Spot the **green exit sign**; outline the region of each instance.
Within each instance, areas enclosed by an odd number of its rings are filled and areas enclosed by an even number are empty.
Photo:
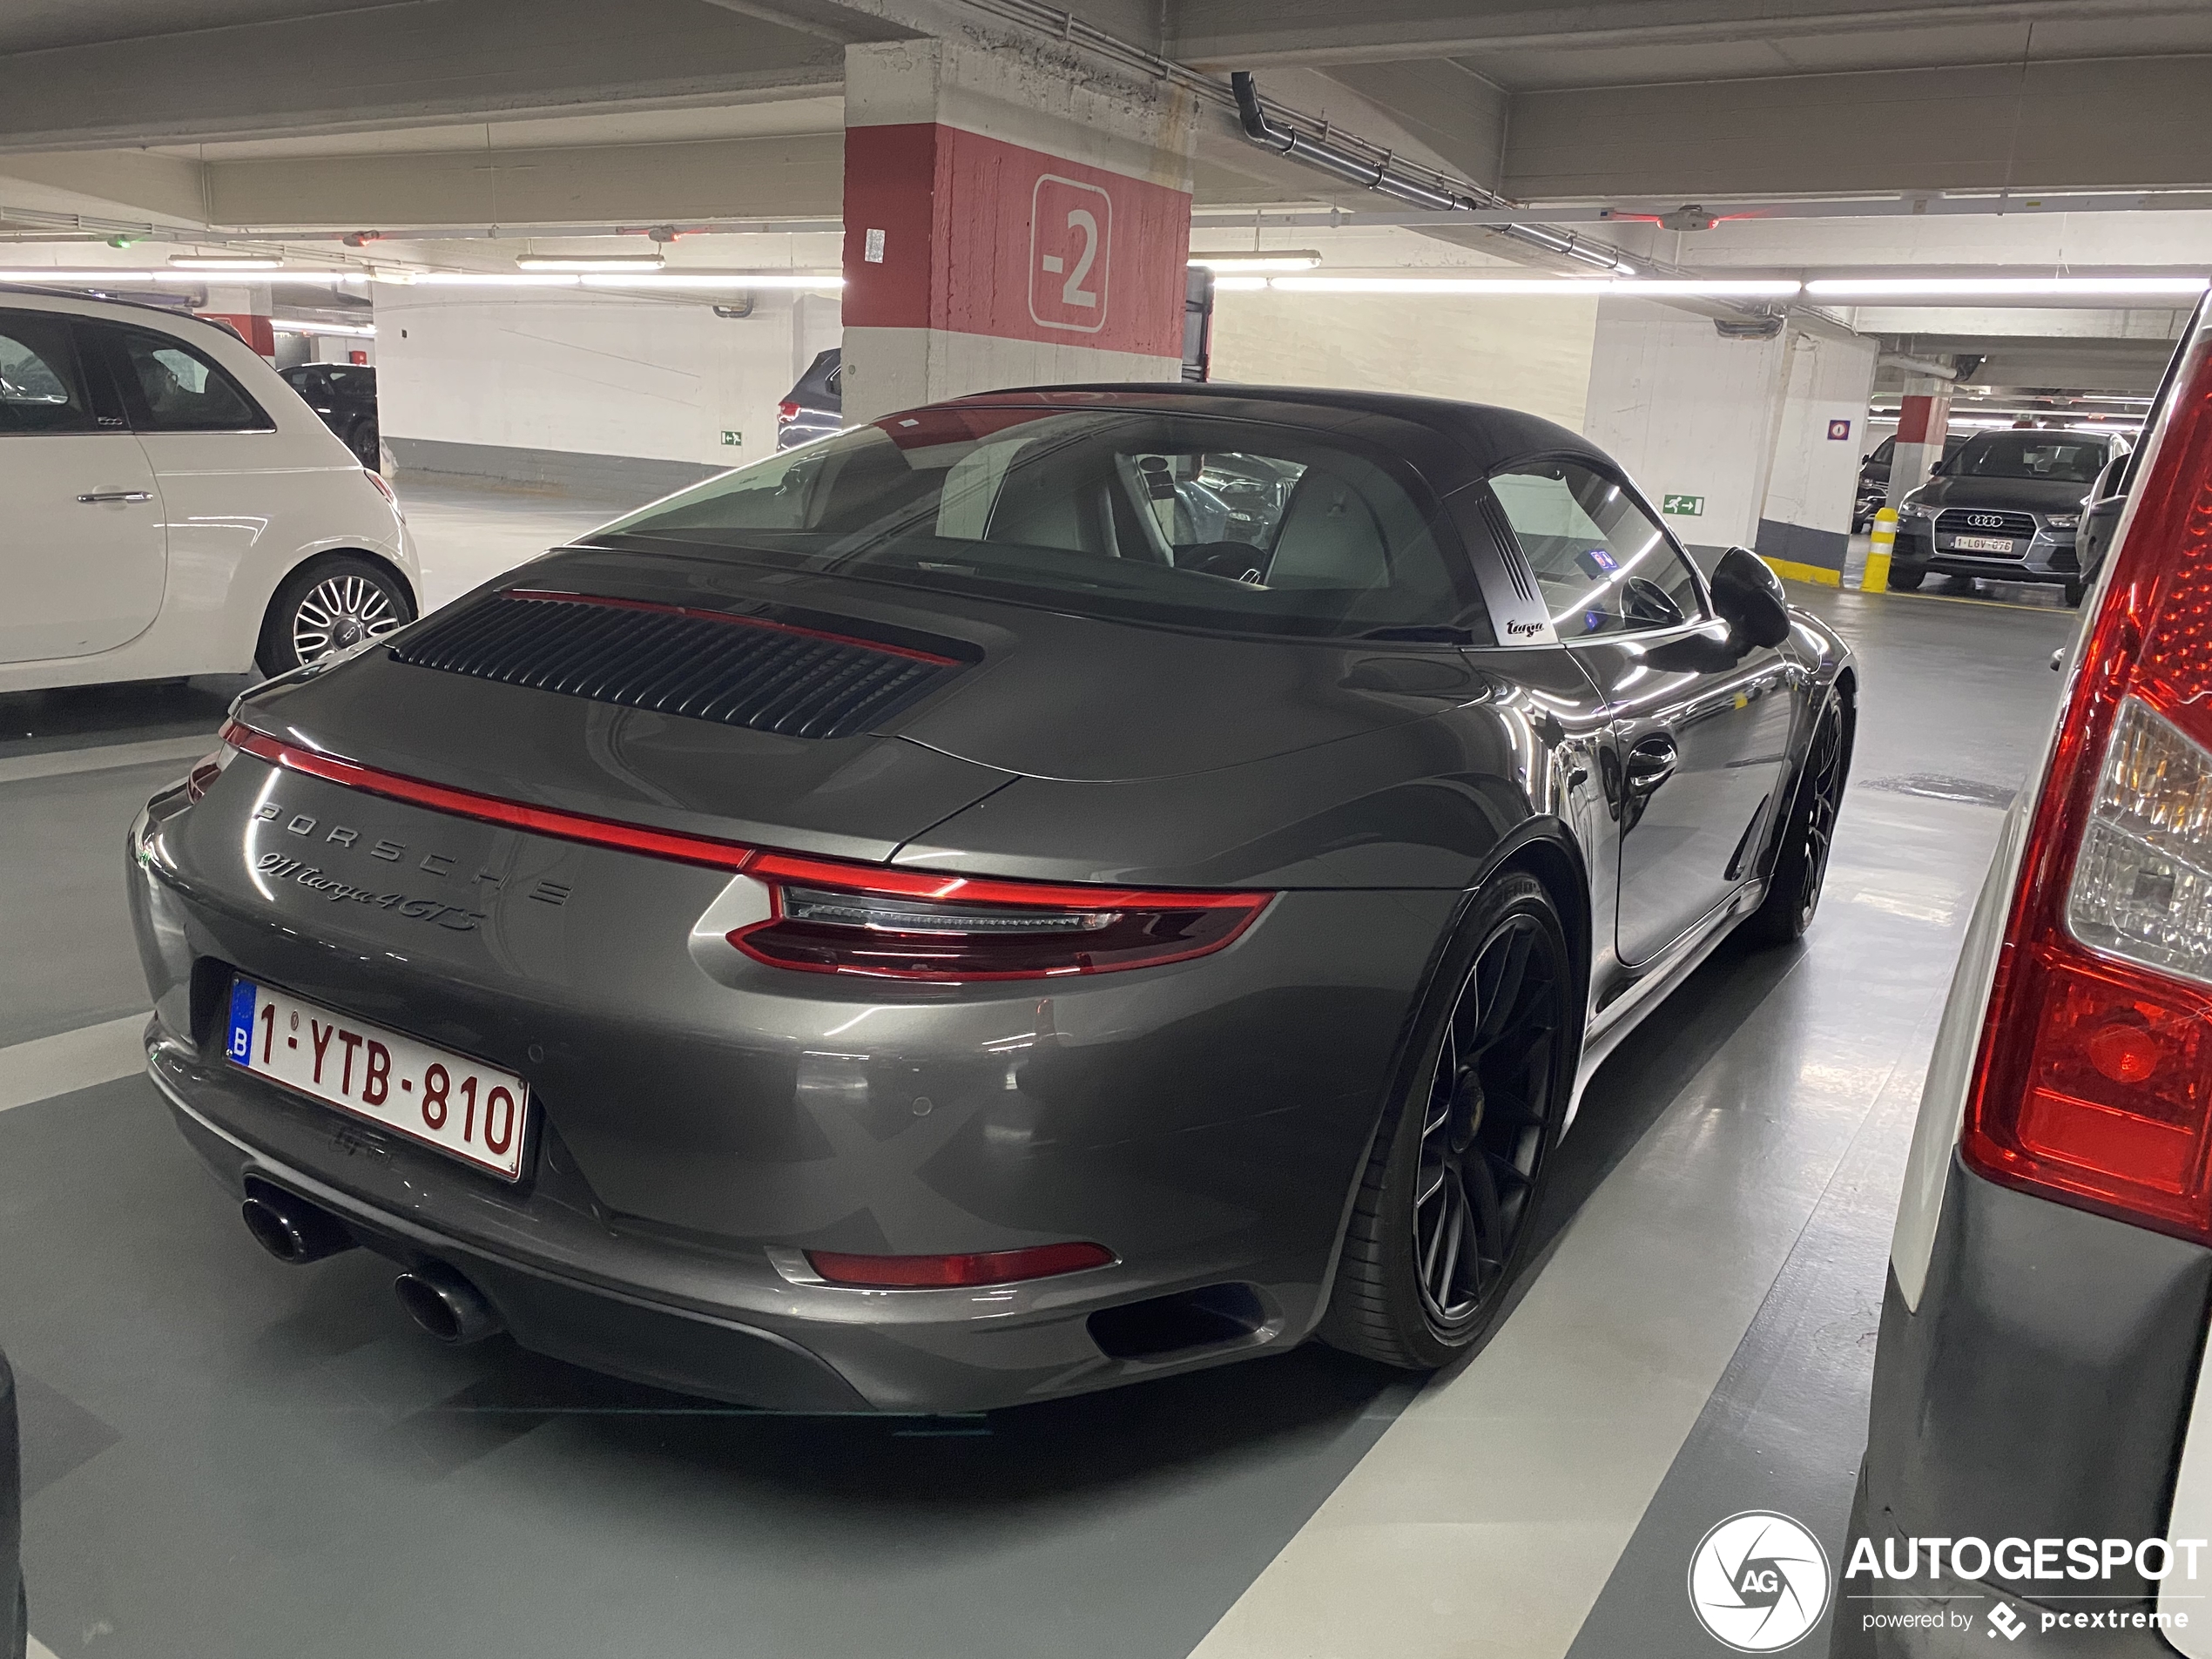
[[[742,439],[741,430],[722,429],[720,433],[720,443],[726,447],[740,447]]]
[[[1665,494],[1662,498],[1662,514],[1671,516],[1698,516],[1703,514],[1705,498],[1702,496],[1682,494]]]

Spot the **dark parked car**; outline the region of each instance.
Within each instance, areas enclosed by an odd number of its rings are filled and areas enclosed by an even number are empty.
[[[2120,446],[2119,439],[2095,433],[2017,428],[1978,433],[1925,484],[1908,495],[1901,505],[1889,583],[1893,589],[1917,590],[1929,571],[1994,580],[2062,585],[2068,604],[2079,604],[2085,590],[2075,543],[2085,497]]]
[[[17,1416],[14,1380],[4,1354],[0,1354],[0,1659],[24,1659],[28,1641],[27,1602],[20,1563],[21,1525],[21,1480]]]
[[[778,416],[778,450],[783,450],[834,433],[841,428],[841,349],[832,348],[820,352],[779,406]]]
[[[296,389],[330,429],[347,443],[365,467],[375,472],[381,464],[375,368],[368,366],[347,364],[306,364],[280,371],[283,378]]]
[[[1864,457],[1855,494],[1851,530],[1861,533],[1871,527],[1874,516],[1885,505],[1897,440],[1894,435],[1885,439],[1872,452]],[[1957,433],[1946,436],[1943,458],[1947,463],[1967,442],[1967,434]]]
[[[1582,1078],[1728,934],[1794,940],[1812,919],[1851,751],[1857,672],[1843,644],[1740,548],[1703,578],[1615,463],[1571,431],[1518,413],[1407,397],[1274,389],[1117,387],[994,394],[898,414],[706,482],[617,522],[351,658],[247,692],[217,752],[148,806],[130,835],[131,899],[157,1011],[150,1071],[262,1243],[293,1261],[362,1244],[401,1264],[400,1293],[421,1325],[450,1340],[508,1327],[523,1345],[670,1386],[784,1408],[952,1412],[1032,1401],[1281,1349],[1313,1336],[1394,1366],[1434,1367],[1477,1340],[1529,1257],[1537,1200]],[[1192,484],[1235,509],[1194,517]]]
[[[2038,1635],[2021,1652],[2203,1657],[2212,1647],[2212,1370],[2202,1366],[2212,1284],[2212,944],[2206,903],[2212,831],[2212,666],[2202,647],[2212,571],[2202,504],[2212,466],[2212,343],[2201,307],[2122,486],[2134,503],[2074,658],[2055,730],[2006,819],[1939,1028],[1905,1178],[1876,1352],[1869,1430],[1831,1651],[1840,1658],[2000,1652],[2025,1629]]]

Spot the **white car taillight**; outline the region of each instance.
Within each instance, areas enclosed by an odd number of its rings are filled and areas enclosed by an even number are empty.
[[[2212,1243],[2212,329],[2200,327],[2185,347],[2173,395],[2083,650],[2033,816],[1968,1095],[1959,1152],[1968,1166],[1994,1181],[2202,1242]]]

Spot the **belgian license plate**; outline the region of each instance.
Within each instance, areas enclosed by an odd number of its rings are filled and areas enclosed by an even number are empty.
[[[528,1121],[529,1088],[521,1077],[241,978],[233,984],[226,1055],[232,1064],[270,1078],[330,1107],[415,1139],[510,1182],[519,1180]]]
[[[1968,536],[1960,535],[1952,536],[1953,548],[1959,550],[2011,554],[2015,551],[2015,543],[2009,538]]]

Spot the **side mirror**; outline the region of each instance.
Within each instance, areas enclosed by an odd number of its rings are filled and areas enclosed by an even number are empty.
[[[1710,583],[1716,611],[1738,641],[1751,646],[1772,648],[1782,644],[1791,630],[1784,589],[1770,568],[1749,550],[1737,546],[1728,549],[1714,568]]]
[[[1930,471],[1931,476],[1940,475],[1946,471],[1946,463],[1944,460],[1939,459],[1931,465]]]

